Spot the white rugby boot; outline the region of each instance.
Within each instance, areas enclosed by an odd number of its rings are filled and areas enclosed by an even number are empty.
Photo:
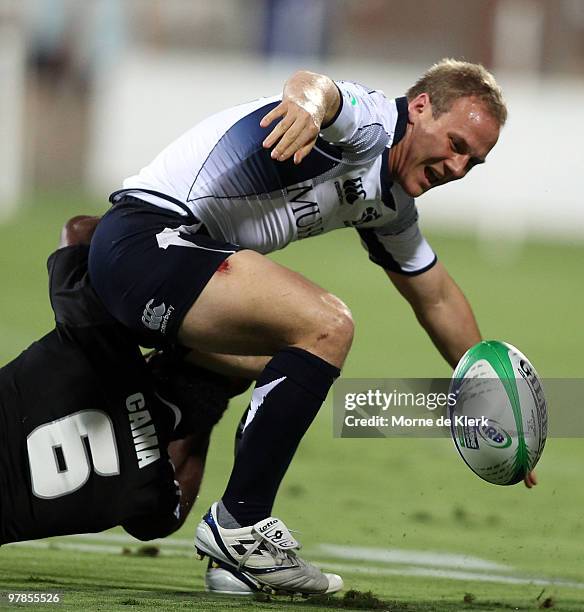
[[[205,555],[218,563],[222,570],[231,570],[236,579],[244,578],[258,590],[286,593],[296,593],[305,595],[337,592],[343,588],[343,582],[340,576],[321,572],[318,568],[299,557],[296,552],[300,547],[282,521],[274,517],[269,517],[251,526],[232,529],[227,529],[220,526],[217,520],[217,505],[215,502],[196,528],[195,548],[202,559]],[[212,592],[222,592],[214,588]]]
[[[234,595],[249,595],[258,591],[256,583],[252,581],[244,574],[222,563],[210,559],[204,580],[205,584],[205,590],[211,593],[217,594]]]

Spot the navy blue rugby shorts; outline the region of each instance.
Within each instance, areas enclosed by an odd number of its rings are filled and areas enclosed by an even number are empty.
[[[185,316],[221,263],[242,247],[211,239],[203,225],[193,232],[200,223],[193,217],[186,217],[142,201],[132,196],[125,196],[102,217],[92,238],[89,259],[89,274],[92,285],[110,313],[120,322],[137,333],[142,345],[157,347],[175,343],[180,325]]]

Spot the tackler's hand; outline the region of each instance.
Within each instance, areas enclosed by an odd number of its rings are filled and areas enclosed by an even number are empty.
[[[271,155],[272,159],[283,162],[293,156],[294,163],[298,164],[308,155],[315,143],[319,133],[325,111],[319,108],[319,105],[307,100],[295,100],[285,96],[282,102],[261,119],[260,126],[266,128],[278,119],[280,119],[270,133],[263,142],[264,148],[272,148]]]

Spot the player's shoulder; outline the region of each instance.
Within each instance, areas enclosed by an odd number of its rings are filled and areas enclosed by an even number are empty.
[[[362,153],[367,157],[371,157],[372,148],[375,156],[382,153],[384,148],[394,146],[403,136],[407,119],[407,105],[403,103],[406,98],[387,98],[382,90],[373,88],[356,81],[340,80],[335,82],[340,94],[340,104],[335,117],[321,132],[325,139],[331,142],[345,144]]]
[[[383,90],[355,80],[345,80],[343,79],[334,81],[341,95],[343,104],[348,104],[353,107],[358,106],[360,102],[381,106],[388,105],[393,102],[392,98],[388,97]]]
[[[380,94],[385,95],[383,91],[357,80],[345,79],[334,80],[337,86],[341,86],[348,89],[354,89],[371,95],[376,94]]]
[[[88,269],[89,245],[74,245],[60,248],[50,255],[47,262],[49,277],[49,291],[51,304],[58,324],[80,327],[114,323],[114,319],[102,304],[90,283]]]

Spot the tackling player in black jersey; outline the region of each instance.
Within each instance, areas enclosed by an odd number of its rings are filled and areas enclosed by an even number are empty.
[[[226,407],[230,393],[225,379],[186,364],[178,355],[159,353],[145,361],[135,337],[107,313],[94,293],[87,276],[88,243],[98,219],[79,216],[65,226],[60,247],[48,260],[51,302],[57,327],[0,370],[0,544],[59,535],[100,531],[118,525],[141,540],[163,537],[176,530],[184,521],[197,494],[202,477],[210,432]]]

